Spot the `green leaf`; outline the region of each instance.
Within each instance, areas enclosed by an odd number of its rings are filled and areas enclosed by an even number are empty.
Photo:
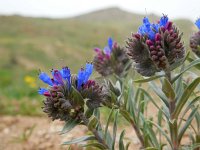
[[[120,135],[119,144],[119,150],[125,150],[125,149],[123,141],[125,133],[125,130],[123,130]]]
[[[81,145],[81,147],[93,147],[97,148],[101,150],[103,150],[107,149],[103,144],[99,143],[89,143],[91,144]]]
[[[171,146],[172,146],[171,140],[170,139],[163,129],[161,128],[163,127],[161,127],[155,123],[151,121],[149,121],[150,123],[156,127],[157,127],[157,128],[162,134],[166,139]]]
[[[167,108],[169,106],[168,99],[167,98],[160,88],[156,86],[156,84],[152,82],[148,83],[150,84],[150,86],[156,94],[160,97],[162,101],[165,105]]]
[[[193,62],[194,60],[194,59],[189,57],[187,60],[190,62]],[[194,67],[200,70],[200,65],[195,65]]]
[[[77,138],[70,141],[65,142],[61,145],[67,145],[79,143],[90,140],[95,140],[97,139],[93,136],[82,136],[84,137]]]
[[[188,118],[186,122],[182,128],[181,128],[179,133],[178,134],[178,142],[181,142],[182,137],[187,129],[190,125],[192,121],[195,116],[196,112],[197,112],[199,107],[196,107],[191,113]]]
[[[112,116],[114,109],[112,108],[108,117],[105,129],[105,137],[104,137],[106,140],[108,132],[108,128],[112,118]]]
[[[159,147],[159,145],[156,135],[155,131],[154,131],[149,123],[148,122],[146,128],[147,126],[147,130],[146,130],[150,138],[151,142],[153,145],[153,146],[157,147],[155,146]]]
[[[171,84],[168,79],[164,78],[163,84],[162,87],[162,91],[163,91],[170,101],[174,101],[175,99],[175,93],[173,88]]]
[[[165,74],[160,74],[162,75],[157,75],[150,77],[138,80],[134,80],[135,83],[143,83],[151,81],[159,78],[165,76]]]
[[[187,113],[194,105],[196,102],[200,100],[200,96],[197,96],[199,97],[195,97],[192,101],[189,102],[184,111],[182,114],[183,115],[179,118],[184,118],[184,117]],[[181,120],[179,124],[179,128],[181,126],[182,120]],[[198,124],[198,121],[197,122]]]
[[[78,121],[74,119],[70,119],[69,121],[65,122],[65,124],[60,134],[64,134],[67,133],[72,130],[75,126],[79,124],[79,122]]]
[[[176,103],[179,98],[179,96],[180,98],[182,94],[184,89],[183,85],[182,81],[183,83],[183,79],[182,76],[180,76],[176,83],[175,92],[176,90],[176,99],[175,97]]]
[[[164,115],[165,115],[168,119],[170,115],[168,109],[165,104],[163,105],[164,109],[164,110],[160,108],[160,105],[159,107],[156,101],[155,103],[155,100],[151,97],[149,93],[144,90],[143,88],[139,88],[148,99],[149,97],[150,102],[151,100],[152,102],[156,107],[158,110],[162,111]],[[162,100],[162,102],[163,102],[163,101]]]
[[[117,123],[119,111],[116,111],[114,119],[113,130],[113,137],[112,150],[116,149],[115,148],[116,135],[117,131]]]
[[[93,116],[89,119],[88,128],[90,131],[91,131],[96,128],[98,123],[98,119],[94,116]]]
[[[77,106],[83,106],[84,104],[84,100],[80,93],[77,89],[72,86],[72,94],[73,100],[73,104]]]
[[[193,67],[199,64],[200,64],[200,58],[198,59],[197,59],[192,62],[187,66],[186,65],[185,69],[172,79],[172,83],[173,83],[184,73]]]
[[[199,77],[195,79],[184,91],[181,97],[180,96],[180,101],[179,99],[176,107],[175,110],[172,115],[173,115],[174,118],[177,118],[179,115],[182,109],[190,96],[194,90],[198,85],[200,81],[200,77]]]
[[[135,124],[133,120],[128,112],[124,110],[120,110],[120,114],[130,123],[132,124],[133,122]]]

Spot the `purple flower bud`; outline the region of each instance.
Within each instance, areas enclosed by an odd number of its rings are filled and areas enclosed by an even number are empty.
[[[160,41],[161,39],[161,35],[158,33],[156,33],[155,37],[155,41]]]
[[[57,83],[63,85],[64,83],[62,79],[63,79],[61,74],[59,70],[53,70],[52,73],[53,78],[56,84]]]

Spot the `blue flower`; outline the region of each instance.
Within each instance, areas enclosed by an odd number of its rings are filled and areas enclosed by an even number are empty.
[[[86,83],[91,75],[93,70],[93,64],[89,63],[86,63],[85,72],[85,78],[84,83]]]
[[[88,81],[90,76],[91,76],[93,69],[93,64],[89,63],[86,63],[86,65],[85,69],[81,68],[78,73],[77,78],[77,89],[79,90],[83,84],[84,84]]]
[[[151,25],[147,17],[144,17],[143,21],[143,25],[140,26],[138,32],[143,35],[148,33],[151,29],[150,27]]]
[[[40,88],[38,91],[39,94],[42,95],[46,92],[48,92],[48,90],[44,88]]]
[[[158,24],[153,24],[151,25],[152,29],[153,30],[157,33],[158,32],[159,32],[160,25]]]
[[[155,37],[155,31],[152,30],[152,24],[150,23],[148,18],[146,16],[143,20],[143,25],[140,26],[138,30],[138,33],[142,35],[147,35],[152,41]],[[157,26],[153,25],[154,29],[156,27],[157,30]]]
[[[163,15],[160,19],[159,24],[160,26],[164,26],[165,27],[168,22],[168,17],[165,15]]]
[[[39,79],[43,81],[45,83],[51,86],[53,86],[53,83],[51,79],[46,73],[42,72],[39,74]]]
[[[112,38],[108,38],[108,44],[104,49],[104,53],[109,56],[111,55],[113,44],[113,39]]]
[[[84,83],[85,77],[85,70],[82,68],[81,68],[78,73],[77,78],[77,89],[80,89],[83,83]]]
[[[200,18],[198,18],[195,23],[195,24],[198,28],[200,31]]]
[[[68,82],[69,88],[71,84],[70,77],[71,79],[71,76],[70,69],[67,67],[63,67],[60,71],[61,74],[63,79],[67,80]]]
[[[110,36],[110,38],[108,38],[108,46],[110,49],[111,51],[112,49],[113,44],[113,40]]]

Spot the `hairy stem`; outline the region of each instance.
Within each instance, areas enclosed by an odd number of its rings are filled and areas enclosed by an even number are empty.
[[[179,118],[174,118],[173,113],[176,107],[176,103],[175,99],[169,99],[169,106],[170,118],[169,123],[170,133],[170,137],[172,142],[172,146],[173,150],[177,150],[179,149],[178,134],[178,130],[177,119]],[[172,85],[171,75],[171,71],[169,70],[168,70],[164,73],[166,73],[166,77]]]
[[[131,124],[140,142],[142,146],[142,148],[145,148],[144,139],[140,131],[140,130],[133,121],[134,120],[131,120]]]
[[[90,130],[93,134],[98,142],[104,145],[106,148],[106,149],[110,148],[108,146],[102,137],[101,137],[96,129],[91,129],[93,130]],[[85,126],[86,125],[88,128],[89,119],[83,114],[81,114],[79,115],[82,120]]]

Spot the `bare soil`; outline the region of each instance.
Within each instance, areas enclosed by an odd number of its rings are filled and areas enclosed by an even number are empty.
[[[59,132],[62,128],[63,126],[63,122],[57,121],[52,122],[51,120],[46,117],[35,117],[15,116],[17,117],[9,116],[0,116],[0,150],[64,150],[68,149],[68,146],[62,146],[61,143],[81,136],[88,132],[88,131],[85,127],[81,126],[77,127],[70,132],[64,135],[60,135]],[[136,150],[140,148],[139,142],[136,136],[135,135],[134,130],[133,132],[130,126],[126,130],[127,136],[132,143],[131,147]],[[73,150],[81,150],[81,148],[76,145],[73,145]]]

